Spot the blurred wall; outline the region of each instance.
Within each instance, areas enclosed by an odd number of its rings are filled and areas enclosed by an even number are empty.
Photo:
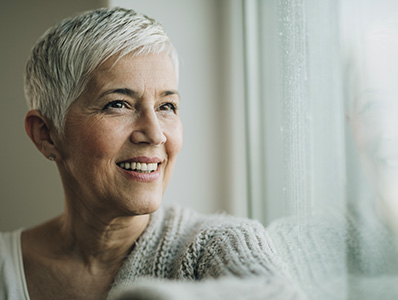
[[[125,1],[110,1],[109,5],[133,8],[155,18],[164,25],[177,49],[181,60],[180,75],[180,92],[182,96],[180,112],[184,127],[184,145],[177,162],[173,178],[165,194],[165,202],[175,202],[205,212],[227,211],[236,215],[246,216],[246,195],[244,115],[243,66],[241,23],[241,0],[129,0]],[[63,206],[63,196],[61,184],[55,164],[42,157],[24,131],[24,117],[27,111],[24,98],[22,77],[26,58],[33,43],[47,28],[59,20],[80,11],[106,5],[105,1],[95,0],[56,1],[52,0],[28,1],[7,1],[0,12],[0,27],[2,40],[0,73],[3,97],[0,121],[0,136],[2,140],[1,157],[2,170],[0,184],[2,195],[0,206],[0,231],[36,224],[62,212]]]

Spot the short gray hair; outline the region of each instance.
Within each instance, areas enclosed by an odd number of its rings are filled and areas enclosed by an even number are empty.
[[[159,54],[164,53],[172,58],[178,78],[178,59],[176,51],[162,26],[154,20],[132,10],[121,8],[104,8],[86,12],[64,20],[47,30],[34,46],[27,61],[25,72],[25,94],[29,109],[36,109],[52,121],[58,132],[62,135],[64,130],[65,117],[72,102],[78,98],[86,87],[91,74],[98,66],[114,55],[118,55],[118,59],[130,53],[134,55]]]

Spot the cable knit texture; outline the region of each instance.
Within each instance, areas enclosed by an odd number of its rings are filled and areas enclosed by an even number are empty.
[[[120,270],[107,299],[146,299],[150,300],[159,299],[260,299],[302,299],[303,297],[297,286],[292,282],[286,268],[274,248],[263,226],[259,222],[222,215],[206,216],[180,207],[170,207],[159,210],[151,216],[151,220],[146,230],[136,243]]]
[[[353,300],[398,299],[398,249],[392,233],[382,223],[370,206],[363,205],[358,207],[351,207],[346,210],[332,208],[314,215],[301,222],[297,222],[297,218],[285,218],[277,220],[267,228],[267,232],[280,256],[287,265],[293,280],[298,284],[309,299],[336,300]]]

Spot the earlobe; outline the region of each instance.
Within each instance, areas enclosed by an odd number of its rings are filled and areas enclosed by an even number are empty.
[[[51,122],[45,117],[37,110],[32,110],[27,113],[25,120],[25,129],[28,135],[39,151],[47,158],[54,158],[49,160],[54,160],[61,157],[56,146],[50,134],[52,129]]]

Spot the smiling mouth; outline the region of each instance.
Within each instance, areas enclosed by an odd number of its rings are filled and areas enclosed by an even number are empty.
[[[156,171],[157,170],[160,163],[150,163],[130,162],[123,162],[121,163],[117,163],[118,166],[123,169],[128,171],[132,171],[140,173],[152,173]]]

